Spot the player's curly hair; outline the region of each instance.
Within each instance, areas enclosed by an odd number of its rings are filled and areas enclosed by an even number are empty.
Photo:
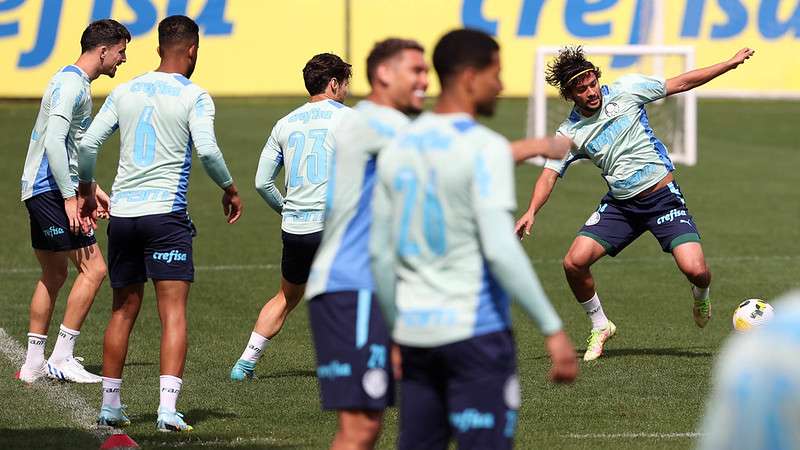
[[[581,78],[582,73],[594,72],[598,80],[601,76],[601,70],[585,58],[582,46],[572,47],[567,46],[561,49],[558,55],[552,62],[548,64],[545,73],[547,83],[558,88],[562,98],[568,100],[570,88],[574,86]]]

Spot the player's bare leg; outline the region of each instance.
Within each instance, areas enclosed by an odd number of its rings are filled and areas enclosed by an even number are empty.
[[[68,261],[64,252],[56,252],[40,250],[34,251],[41,268],[41,274],[33,293],[30,306],[28,344],[26,359],[20,370],[20,379],[25,382],[31,383],[47,374],[46,360],[44,356],[45,347],[54,305],[60,290],[68,277],[67,268]]]
[[[182,386],[182,378],[188,346],[187,331],[187,301],[191,283],[187,281],[173,280],[154,280],[159,314],[162,330],[160,354],[160,402],[158,411],[157,426],[158,431],[191,431],[192,427],[183,420],[183,415],[177,412],[176,407],[177,400]]]
[[[579,235],[573,242],[563,262],[564,270],[569,284],[576,298],[586,312],[592,322],[592,329],[587,340],[587,349],[583,360],[588,361],[596,359],[602,354],[605,342],[615,334],[617,328],[605,315],[595,288],[595,283],[590,270],[591,265],[601,258],[606,255],[606,250],[596,241],[588,237]]]
[[[338,412],[338,428],[331,445],[331,450],[365,450],[374,448],[376,442],[380,433],[383,415],[383,411],[367,411],[347,410]]]
[[[249,378],[253,378],[255,365],[271,339],[279,333],[283,326],[289,313],[297,306],[302,299],[305,292],[306,284],[294,284],[281,277],[281,289],[262,307],[247,346],[242,355],[231,370],[230,378],[234,381],[242,381]]]
[[[139,313],[143,297],[144,283],[137,283],[121,288],[113,288],[113,294],[112,313],[104,335],[103,355],[102,404],[97,420],[99,425],[121,427],[129,425],[130,421],[125,413],[120,394],[123,369],[127,354],[130,335]]]
[[[107,273],[106,263],[97,244],[67,252],[70,259],[72,261],[78,272],[68,297],[63,324],[72,329],[79,330],[88,314],[97,293]]]
[[[676,247],[672,250],[673,256],[679,268],[685,275],[692,285],[692,291],[694,299],[693,310],[693,315],[696,325],[701,328],[705,326],[711,318],[711,301],[709,295],[709,288],[711,280],[711,274],[705,260],[701,244],[697,242],[687,242]]]
[[[261,310],[253,331],[270,340],[279,333],[283,326],[289,313],[298,305],[304,295],[306,284],[294,284],[281,277],[281,289],[264,306]]]

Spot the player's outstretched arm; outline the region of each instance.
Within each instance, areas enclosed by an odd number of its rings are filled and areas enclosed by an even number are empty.
[[[531,138],[518,140],[511,143],[512,154],[516,163],[521,163],[528,159],[539,156],[550,159],[561,159],[569,152],[573,145],[573,141],[566,136],[559,135],[555,136],[540,138]]]
[[[535,220],[535,216],[548,199],[553,190],[558,179],[558,173],[545,167],[538,178],[531,195],[531,199],[528,210],[518,219],[515,225],[514,230],[519,239],[523,239],[525,235],[530,235],[531,230]]]
[[[687,91],[702,85],[725,73],[736,68],[742,64],[754,54],[755,50],[748,48],[743,48],[736,53],[732,58],[714,65],[690,71],[666,80],[666,94],[667,96]]]

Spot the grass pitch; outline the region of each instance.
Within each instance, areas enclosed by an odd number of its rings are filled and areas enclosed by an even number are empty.
[[[711,384],[710,374],[714,356],[731,329],[730,316],[738,301],[755,296],[769,300],[800,283],[797,277],[800,254],[800,205],[795,168],[800,166],[796,128],[790,118],[800,116],[800,104],[787,102],[701,101],[699,108],[699,165],[675,171],[700,231],[713,275],[714,318],[705,330],[698,330],[692,321],[690,288],[671,260],[648,233],[617,257],[599,261],[594,270],[606,313],[618,324],[618,333],[599,362],[581,365],[580,381],[570,386],[554,386],[545,381],[548,362],[542,339],[525,316],[515,309],[514,315],[523,398],[517,438],[517,448],[571,449],[576,448],[691,448]],[[157,433],[154,426],[158,401],[158,322],[152,287],[148,287],[127,360],[122,394],[133,422],[127,432],[144,448],[326,448],[335,429],[335,415],[320,411],[306,308],[302,304],[292,315],[259,364],[255,383],[231,384],[227,372],[242,351],[261,305],[278,288],[280,255],[279,217],[266,206],[251,186],[260,152],[273,123],[304,100],[294,99],[221,99],[217,101],[217,137],[245,202],[244,218],[231,227],[223,221],[219,191],[196,163],[190,190],[190,212],[199,232],[194,244],[197,272],[189,303],[190,347],[179,408],[196,431],[178,436]],[[6,163],[0,169],[3,245],[0,249],[0,327],[7,332],[6,345],[25,344],[30,296],[37,276],[37,265],[30,247],[27,212],[19,200],[19,179],[38,102],[0,102],[0,150]],[[27,388],[12,379],[17,365],[0,354],[0,448],[98,448],[100,442],[84,419],[100,405],[101,393],[98,385],[52,385],[48,388]],[[559,263],[579,227],[596,207],[606,188],[595,166],[577,163],[560,182],[524,245],[580,354],[590,325],[570,293]],[[106,281],[83,328],[76,351],[91,371],[100,372],[103,332],[110,312],[111,292]],[[512,139],[522,136],[525,100],[503,100],[491,126]],[[109,189],[115,173],[118,150],[116,138],[103,148],[97,168],[100,184]],[[518,205],[524,208],[540,168],[525,165],[517,170]],[[397,435],[397,413],[389,410],[379,448],[392,448]],[[56,305],[47,352],[54,344],[71,278]],[[106,249],[104,223],[98,233],[100,247]]]

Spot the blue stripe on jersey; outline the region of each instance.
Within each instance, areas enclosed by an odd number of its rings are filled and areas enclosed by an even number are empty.
[[[649,121],[645,107],[641,104],[640,109],[640,113],[639,120],[649,138],[650,142],[654,147],[665,167],[670,171],[674,171],[674,166],[670,158],[669,158],[667,150],[663,143],[656,137],[652,129],[649,125]]]
[[[453,126],[460,132],[463,133],[474,127],[477,123],[473,120],[469,119],[464,119],[453,122]]]
[[[325,210],[326,214],[325,215],[327,218],[331,209],[333,205],[334,197],[336,166],[336,157],[332,157],[330,162],[331,164],[327,174],[329,174],[326,191]],[[283,153],[279,153],[280,161],[281,165],[283,161]]]
[[[192,163],[192,140],[190,138],[187,144],[184,162],[182,166],[180,177],[176,192],[172,210],[173,212],[187,209],[187,204],[188,204],[186,195],[188,190],[189,177]]]
[[[337,108],[338,109],[342,108],[346,105],[344,105],[341,103],[329,99],[328,102],[331,105]]]
[[[184,76],[179,74],[175,74],[174,77],[177,81],[179,81],[182,85],[186,86],[187,85],[192,84],[192,82]]]
[[[347,227],[341,241],[339,249],[332,262],[325,292],[332,292],[361,289],[375,290],[369,262],[369,252],[368,248],[369,236],[369,228],[371,224],[371,205],[372,195],[376,179],[376,158],[372,157],[366,164],[360,198],[356,212]]]
[[[74,73],[76,73],[83,77],[83,72],[77,67],[73,65],[69,65],[65,67],[64,67],[61,72]]]
[[[32,196],[42,193],[58,189],[58,187],[49,166],[49,162],[46,153],[44,153],[34,181]]]
[[[601,93],[604,95],[608,95],[610,92],[610,90],[608,86],[607,85],[603,85],[602,87],[601,85]]]
[[[491,274],[485,261],[484,261],[482,285],[478,295],[478,309],[476,313],[476,321],[474,326],[473,337],[508,329],[510,328],[510,321],[509,298]]]
[[[369,334],[369,324],[371,311],[371,303],[372,295],[370,290],[362,289],[358,291],[356,323],[356,336],[355,340],[356,348],[363,348],[366,343],[367,343]]]
[[[574,156],[568,160],[567,161],[564,165],[564,166],[559,173],[559,177],[563,177],[568,167],[574,162],[581,159],[589,159],[591,158],[587,155],[583,154],[579,154],[575,156]]]
[[[578,113],[577,109],[573,109],[569,116],[569,120],[574,123],[576,123],[580,121],[581,119],[579,112]]]

